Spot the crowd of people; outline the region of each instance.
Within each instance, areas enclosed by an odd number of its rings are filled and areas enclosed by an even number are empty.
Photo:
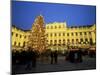
[[[51,64],[55,63],[56,64],[57,64],[58,54],[56,50],[55,51],[51,51],[51,55],[50,53],[51,59]]]
[[[26,69],[30,69],[32,67],[36,67],[36,61],[38,54],[34,49],[33,51],[30,47],[27,51],[23,50],[21,52],[17,51],[16,52],[12,52],[12,64],[14,65],[18,64],[16,65],[22,64],[26,65]]]
[[[12,63],[13,65],[18,64],[18,65],[21,64],[25,64],[26,65],[26,69],[29,69],[33,67],[36,67],[37,59],[39,57],[41,57],[36,50],[34,50],[30,48],[29,49],[25,51],[25,50],[20,51],[22,52],[16,51],[17,52],[12,52]],[[64,57],[66,58],[66,61],[68,61],[72,63],[80,63],[84,60],[82,58],[84,53],[83,53],[81,49],[77,50],[76,51],[74,50],[71,51],[70,49],[70,51],[66,53]],[[50,63],[53,64],[57,64],[58,62],[58,56],[59,54],[57,50],[48,52],[49,54],[45,56],[48,57],[46,56],[50,57]],[[47,54],[46,52],[44,55]]]

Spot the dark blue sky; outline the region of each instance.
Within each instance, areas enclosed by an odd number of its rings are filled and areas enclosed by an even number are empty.
[[[26,30],[30,29],[36,17],[37,16],[41,14],[42,15],[43,15],[45,22],[45,23],[58,22],[65,22],[69,25],[67,26],[79,26],[95,24],[96,22],[96,8],[95,6],[91,6],[77,5],[67,4],[63,4],[47,3],[33,2],[17,1],[12,1],[12,24],[17,26],[19,28]]]

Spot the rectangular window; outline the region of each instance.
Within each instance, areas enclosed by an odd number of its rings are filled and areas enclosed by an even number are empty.
[[[77,45],[79,41],[77,38],[76,41]]]
[[[47,36],[48,38],[48,33]]]
[[[73,36],[73,33],[70,34]]]
[[[22,37],[20,34],[20,39]]]
[[[13,31],[12,34],[13,36]]]
[[[83,42],[83,39],[81,37],[80,41]]]
[[[57,41],[58,40],[54,40],[55,44]]]
[[[16,38],[18,36],[17,32],[16,34]]]
[[[85,31],[84,34],[85,35],[87,35]]]
[[[23,42],[23,47],[25,47],[25,42]]]
[[[67,36],[69,36],[69,33],[67,33]]]
[[[50,36],[52,37],[52,32]]]
[[[80,35],[82,35],[82,32],[80,32]]]
[[[16,42],[14,42],[14,46],[16,46]]]
[[[59,36],[61,36],[61,33],[59,33]]]
[[[19,45],[20,47],[20,42]]]
[[[88,39],[86,37],[85,41],[88,42]]]
[[[78,35],[77,31],[76,33],[76,37]]]
[[[65,33],[63,33],[63,36],[65,36]]]
[[[57,36],[57,34],[55,32],[55,36]]]
[[[89,32],[89,35],[91,35],[91,32]]]

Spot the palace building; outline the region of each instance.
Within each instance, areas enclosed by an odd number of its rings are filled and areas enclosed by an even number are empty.
[[[46,27],[47,41],[49,46],[48,47],[52,50],[67,50],[69,48],[89,48],[90,46],[94,46],[96,43],[96,27],[95,23],[94,25],[89,25],[85,26],[87,25],[76,27],[78,26],[68,27],[68,26],[66,22],[58,23],[60,22],[53,22],[55,23],[50,23],[46,25]]]
[[[76,26],[70,27],[68,26],[66,22],[56,22],[52,23],[46,24],[44,28],[45,32],[46,39],[47,45],[47,49],[54,50],[60,50],[62,51],[67,50],[71,48],[88,48],[92,46],[95,46],[96,44],[96,26],[95,24],[91,25]],[[27,43],[29,39],[30,35],[30,32],[33,30],[23,30],[18,28],[14,26],[12,26],[12,49],[16,49],[19,50],[27,47],[28,46],[27,44],[29,43]]]
[[[13,49],[19,50],[25,48],[27,45],[29,35],[30,31],[31,30],[23,30],[18,28],[13,25],[12,28],[12,49],[15,50]]]

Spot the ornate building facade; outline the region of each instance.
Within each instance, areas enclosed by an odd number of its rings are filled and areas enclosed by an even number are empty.
[[[34,47],[38,46],[41,47],[40,45],[42,45],[42,47],[46,44],[47,45],[47,47],[43,49],[57,50],[61,50],[62,51],[67,50],[71,48],[88,48],[92,46],[95,46],[96,44],[96,25],[94,24],[95,25],[80,26],[68,27],[67,23],[65,22],[57,22],[46,24],[44,28],[44,23],[43,18],[42,16],[38,16],[37,18],[41,18],[41,20],[37,22],[37,19],[36,19],[34,24],[33,24],[31,29],[27,31],[19,29],[20,28],[12,27],[12,49],[17,49],[19,50],[27,47],[29,43],[28,42],[30,38],[30,34],[31,35],[33,34],[30,32],[35,32],[35,34],[33,35],[35,35],[33,39],[35,39],[35,41],[33,41]],[[37,35],[42,37],[36,41],[38,41],[37,43],[35,42],[38,37],[36,37],[38,32],[39,35]],[[41,23],[37,23],[39,22],[41,21]],[[43,38],[43,36],[47,36],[45,37]],[[42,27],[40,26],[43,25]],[[45,41],[46,39],[46,43],[45,42]],[[36,32],[37,30],[37,34]],[[44,39],[45,39],[44,41],[43,39]],[[40,43],[39,41],[40,39]],[[37,44],[39,45],[36,45]]]
[[[26,30],[23,30],[18,28],[13,25],[12,28],[12,50],[16,50],[15,49],[20,51],[21,49],[25,49],[27,45],[29,34],[30,36],[30,31]]]
[[[58,23],[60,22],[56,22],[48,24],[47,23],[46,28],[47,40],[48,44],[48,48],[50,48],[52,50],[65,50],[73,48],[88,48],[92,46],[95,46],[96,42],[96,25],[94,24],[95,25],[81,26],[77,27],[77,26],[72,27],[68,27],[67,23],[66,22]]]

